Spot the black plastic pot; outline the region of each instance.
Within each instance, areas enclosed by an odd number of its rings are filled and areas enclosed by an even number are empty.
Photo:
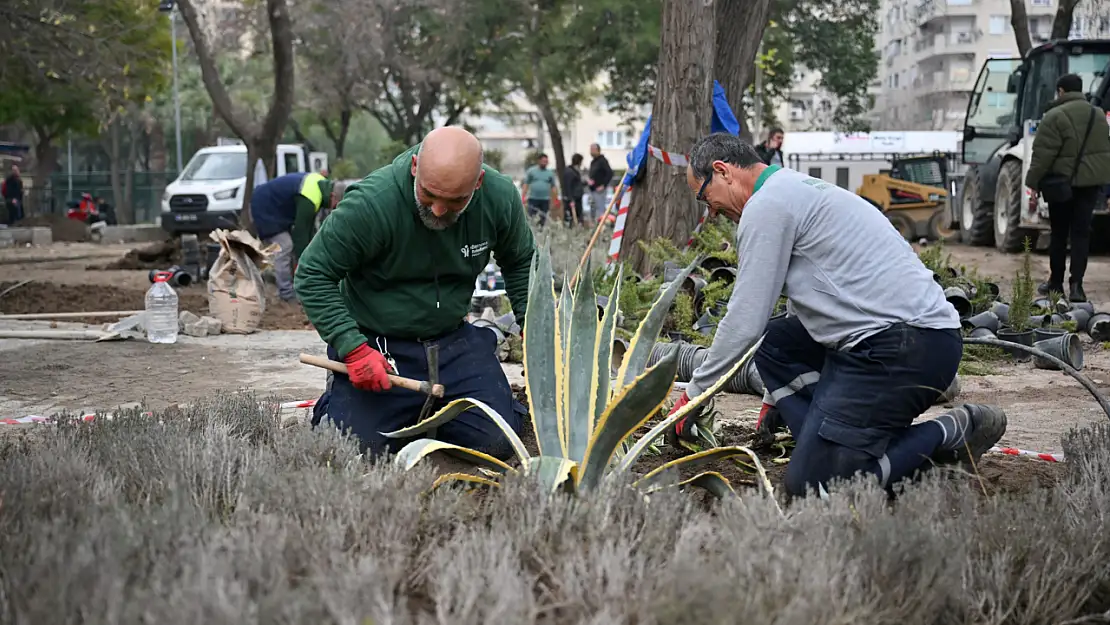
[[[1077,334],[1069,333],[1064,333],[1060,335],[1035,342],[1033,346],[1061,360],[1077,370],[1082,370],[1084,363],[1084,355],[1081,342]],[[1041,369],[1060,370],[1059,366],[1049,360],[1034,356],[1034,366]]]
[[[701,292],[707,283],[704,279],[698,276],[688,275],[683,282],[680,288],[680,292],[684,293],[690,296],[696,310],[700,309],[701,299]]]
[[[1088,302],[1076,302],[1071,304],[1071,310],[1083,310],[1087,312],[1091,315],[1095,315],[1095,309],[1092,303]]]
[[[696,332],[707,335],[711,334],[717,323],[716,321],[712,320],[710,314],[707,312],[701,315],[694,323],[693,328]]]
[[[615,377],[619,371],[626,353],[630,345],[629,341],[619,337],[613,339],[610,361],[611,361],[611,376]]]
[[[1052,302],[1047,298],[1042,297],[1035,299],[1032,303],[1033,307],[1045,310],[1053,310],[1054,306]]]
[[[1001,326],[1001,322],[996,314],[989,310],[963,319],[962,324],[967,328],[973,329],[980,328],[985,328],[990,330],[992,334],[998,331]]]
[[[989,328],[982,327],[972,329],[969,335],[970,337],[981,338],[997,338],[995,332]]]
[[[1047,327],[1051,325],[1053,320],[1053,315],[1046,314],[1044,315],[1032,315],[1029,319],[1029,323],[1032,328]]]
[[[1034,341],[1034,334],[1033,329],[1016,332],[1008,328],[997,332],[997,338],[1002,341],[1019,344],[1027,346],[1032,346]],[[1029,355],[1022,351],[1003,348],[1004,351],[1019,361],[1028,361]]]
[[[993,298],[997,299],[1000,295],[1000,286],[994,283],[986,282],[982,283],[982,287],[985,293],[989,294]]]
[[[950,287],[944,290],[945,299],[956,309],[959,316],[962,318],[970,314],[972,310],[970,299],[966,290],[960,287]]]
[[[727,261],[714,257],[707,257],[700,264],[701,269],[711,274],[716,269],[728,266]]]
[[[996,301],[991,304],[990,311],[994,313],[999,319],[1004,324],[1008,323],[1009,317],[1009,305],[1002,302]]]
[[[1081,309],[1074,309],[1062,315],[1065,320],[1072,321],[1076,324],[1076,331],[1085,331],[1091,318],[1092,314],[1085,310]]]
[[[726,266],[715,268],[709,275],[709,282],[723,281],[729,284],[734,283],[737,275],[737,268]]]
[[[1067,331],[1063,329],[1049,327],[1047,328],[1036,328],[1033,330],[1034,334],[1034,343],[1046,340],[1067,334]]]
[[[1086,328],[1087,332],[1092,339],[1098,341],[1105,341],[1110,340],[1110,313],[1097,313],[1091,316]]]
[[[668,283],[674,281],[678,276],[682,269],[678,264],[672,261],[665,261],[663,271],[663,282]]]

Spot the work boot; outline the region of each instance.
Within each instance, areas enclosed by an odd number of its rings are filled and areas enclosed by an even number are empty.
[[[1007,419],[1003,410],[995,406],[968,403],[961,405],[938,416],[932,421],[941,426],[944,432],[944,439],[932,458],[939,464],[959,463],[969,470],[978,463],[982,455],[996,445],[1006,431]]]
[[[1062,284],[1058,283],[1053,283],[1050,279],[1038,285],[1037,292],[1042,297],[1048,296],[1050,292],[1065,293]]]
[[[1068,301],[1073,303],[1080,302],[1088,302],[1083,288],[1081,282],[1071,282],[1069,292]]]

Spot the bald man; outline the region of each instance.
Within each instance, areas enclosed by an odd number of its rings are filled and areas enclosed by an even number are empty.
[[[420,380],[429,380],[428,347],[438,345],[438,378],[447,393],[434,407],[459,398],[477,399],[494,408],[518,431],[525,408],[515,401],[497,356],[494,331],[465,323],[477,277],[495,253],[518,324],[524,320],[534,243],[520,196],[510,178],[483,164],[482,146],[472,134],[456,126],[436,129],[389,164],[351,186],[306,249],[296,270],[295,287],[305,312],[328,347],[329,358],[347,363],[349,376],[336,375],[314,411],[314,426],[325,417],[359,439],[363,451],[375,455],[398,449],[409,441],[385,439],[381,434],[414,425],[426,400],[423,394],[390,386],[387,373]],[[473,410],[438,428],[435,438],[505,459],[512,455],[508,442],[487,416]]]

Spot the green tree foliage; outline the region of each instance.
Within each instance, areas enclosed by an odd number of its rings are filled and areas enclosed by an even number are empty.
[[[772,3],[770,21],[763,37],[763,53],[756,63],[764,71],[764,123],[774,123],[774,106],[785,100],[794,84],[794,69],[809,69],[820,73],[819,86],[835,98],[837,105],[831,116],[832,125],[841,130],[866,130],[866,122],[861,118],[872,106],[867,91],[877,72],[879,54],[874,49],[874,37],[878,28],[879,0],[776,0]],[[636,117],[642,107],[651,103],[655,88],[655,65],[658,59],[660,0],[648,0],[615,18],[631,36],[629,42],[613,55],[606,67],[611,74],[611,85],[607,97],[614,107],[630,117]]]

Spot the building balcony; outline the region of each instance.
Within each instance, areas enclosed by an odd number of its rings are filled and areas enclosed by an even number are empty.
[[[981,9],[980,4],[982,0],[922,0],[913,8],[912,18],[919,28],[928,26],[931,22],[949,17],[977,17]]]
[[[917,94],[926,95],[966,92],[973,90],[973,81],[969,76],[949,73],[945,71],[936,71],[919,78],[914,81],[913,89]]]
[[[950,55],[975,55],[978,51],[981,32],[957,32],[945,34],[938,34],[915,45],[915,52],[919,63],[934,57]]]

